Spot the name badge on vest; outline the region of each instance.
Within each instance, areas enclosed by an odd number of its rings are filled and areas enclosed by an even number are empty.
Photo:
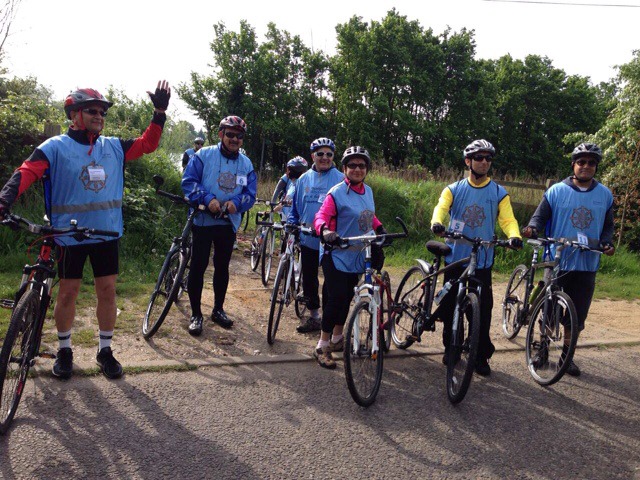
[[[317,202],[319,203],[323,203],[327,195],[326,194],[322,194],[318,196],[318,198]]]
[[[452,223],[452,228],[454,232],[456,232],[460,233],[464,230],[465,224],[466,223],[459,220],[454,220]]]
[[[587,245],[588,247],[589,241],[588,243],[588,238],[584,233],[578,232],[577,235],[577,242],[583,245]]]
[[[242,186],[247,186],[248,182],[247,177],[248,176],[238,175],[236,179],[236,184]]]
[[[101,166],[91,166],[87,168],[89,176],[89,180],[92,182],[101,181],[105,181],[106,177],[106,175],[103,167]]]

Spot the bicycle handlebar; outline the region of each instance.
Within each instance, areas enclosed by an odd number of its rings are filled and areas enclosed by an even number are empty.
[[[463,240],[467,242],[475,245],[486,246],[497,246],[514,250],[518,250],[509,243],[509,240],[502,240],[495,237],[491,240],[484,240],[478,237],[474,238],[467,236],[462,233],[450,230],[446,230],[442,235],[443,237],[450,238],[456,240]]]
[[[14,214],[6,212],[1,224],[9,227],[15,230],[22,229],[27,231],[35,235],[52,236],[64,236],[66,235],[73,236],[79,241],[85,238],[91,238],[95,236],[120,237],[119,232],[96,229],[85,227],[79,227],[75,220],[71,220],[71,227],[61,228],[45,225],[36,224],[24,218]]]
[[[337,246],[340,248],[346,248],[349,246],[349,242],[361,242],[366,244],[370,244],[379,241],[383,241],[387,239],[403,238],[408,237],[408,230],[405,223],[400,217],[395,217],[395,220],[399,223],[402,228],[403,232],[401,233],[370,234],[358,236],[348,237],[340,237],[337,241]]]
[[[571,247],[576,248],[582,251],[588,251],[593,252],[598,254],[602,254],[604,250],[601,248],[593,248],[573,240],[568,240],[564,238],[557,239],[550,237],[545,238],[543,237],[539,237],[534,239],[527,239],[527,243],[535,247],[539,247],[554,244],[564,247]]]
[[[197,205],[197,207],[193,207],[186,197],[181,197],[181,196],[157,189],[156,189],[155,193],[172,201],[173,203],[185,205],[192,207],[202,212],[206,212],[211,216],[216,219],[224,219],[228,218],[228,214],[227,207],[223,205],[219,213],[214,213],[210,212],[206,205]]]

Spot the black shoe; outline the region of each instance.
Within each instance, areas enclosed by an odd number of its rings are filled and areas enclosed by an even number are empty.
[[[490,375],[491,373],[491,369],[489,364],[487,360],[485,359],[486,360],[481,360],[477,362],[475,369],[475,370],[478,375],[485,376],[485,377]]]
[[[566,371],[567,374],[571,376],[577,377],[581,375],[581,372],[577,365],[572,361],[571,361]]]
[[[232,328],[234,322],[230,319],[227,316],[223,309],[214,309],[212,313],[211,318],[213,322],[218,324],[222,327],[226,329]]]
[[[298,333],[309,333],[319,331],[321,330],[321,318],[316,318],[309,316],[304,323],[302,323],[295,328]]]
[[[109,379],[116,379],[122,377],[123,371],[121,364],[114,358],[112,351],[110,347],[104,347],[97,353],[96,360],[101,369],[102,373]]]
[[[62,379],[68,379],[72,376],[73,354],[72,349],[68,347],[64,347],[59,349],[57,353],[55,362],[52,369],[52,374],[56,377]]]
[[[192,316],[190,322],[188,329],[189,334],[193,335],[194,336],[200,336],[202,332],[203,326],[203,317],[201,316]]]

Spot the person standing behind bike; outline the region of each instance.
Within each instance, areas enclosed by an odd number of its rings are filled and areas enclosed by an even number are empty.
[[[379,234],[387,233],[375,214],[375,207],[372,190],[363,182],[371,165],[370,157],[366,149],[360,146],[346,148],[341,161],[346,178],[329,190],[314,220],[314,229],[321,237],[325,245],[321,255],[321,262],[324,276],[322,324],[320,338],[312,354],[323,368],[333,369],[337,366],[331,352],[341,351],[344,345],[343,330],[357,283],[361,274],[365,272],[365,253],[361,244],[344,249],[331,247],[339,243],[341,237],[357,236],[366,234],[372,230]],[[378,247],[378,259],[382,249]],[[383,266],[378,264],[374,268]]]
[[[335,167],[333,160],[335,149],[335,144],[330,138],[322,137],[313,141],[310,146],[310,150],[313,163],[312,167],[298,179],[295,191],[291,210],[288,217],[287,223],[312,225],[316,214],[320,208],[330,188],[343,181],[344,175]],[[306,333],[321,330],[321,325],[318,272],[320,243],[319,239],[306,235],[300,235],[303,292],[310,314],[304,323],[300,324],[297,328],[298,333]]]
[[[539,232],[544,232],[546,236],[576,241],[594,248],[602,248],[605,255],[613,255],[615,251],[612,241],[614,232],[613,195],[609,189],[594,179],[598,165],[602,158],[602,151],[598,145],[591,143],[581,143],[572,151],[571,160],[573,175],[550,187],[545,193],[541,202],[523,232],[524,237],[536,237]],[[580,332],[584,328],[595,288],[596,273],[600,265],[600,255],[593,252],[578,252],[573,248],[566,248],[562,254],[558,284],[572,300],[576,308]],[[581,372],[577,365],[572,361],[565,373],[574,376],[579,376]],[[570,332],[565,332],[565,338],[570,338]],[[555,255],[555,245],[551,253]]]
[[[67,133],[50,138],[36,148],[27,160],[16,170],[0,192],[0,214],[11,207],[18,196],[37,180],[43,177],[45,208],[52,225],[61,228],[69,226],[71,220],[76,220],[80,226],[119,232],[123,232],[122,201],[124,185],[124,167],[126,163],[156,150],[163,130],[170,96],[170,87],[166,81],[160,81],[154,93],[148,92],[155,109],[150,125],[140,138],[129,140],[101,136],[108,110],[113,104],[96,90],[87,88],[74,91],[66,97],[64,104],[65,113],[71,124]],[[57,378],[68,379],[72,374],[73,358],[71,336],[84,265],[88,256],[93,270],[97,300],[96,314],[99,326],[99,346],[96,359],[104,375],[111,380],[122,376],[122,366],[113,356],[111,345],[116,319],[116,281],[118,274],[119,240],[97,238],[79,242],[70,237],[56,238],[58,263],[59,287],[54,313],[59,346],[52,372]]]
[[[279,181],[272,196],[271,203],[276,203],[282,201],[284,203],[275,207],[273,211],[280,212],[285,222],[291,210],[291,205],[295,191],[295,186],[298,178],[308,170],[308,163],[302,156],[296,156],[287,162],[286,168],[286,172]]]
[[[194,144],[193,148],[190,148],[185,151],[182,157],[182,164],[183,172],[186,167],[190,159],[204,144],[204,139],[201,137],[196,137],[194,140]]]
[[[239,152],[246,132],[246,123],[239,116],[228,116],[220,121],[218,134],[220,141],[217,145],[202,148],[193,156],[183,174],[182,188],[185,195],[193,205],[205,205],[212,214],[220,214],[223,210],[227,212],[229,218],[216,218],[204,212],[200,213],[196,216],[192,230],[193,248],[187,287],[192,313],[188,332],[196,337],[202,333],[203,319],[201,308],[201,298],[205,271],[208,265],[212,244],[214,249],[213,258],[214,273],[213,277],[214,305],[211,317],[212,321],[227,329],[233,327],[233,321],[229,319],[223,308],[229,280],[229,267],[237,230],[240,224],[241,213],[250,210],[256,200],[257,177],[250,159]]]
[[[431,222],[433,234],[440,235],[445,231],[444,223],[447,213],[450,217],[449,229],[466,235],[470,237],[491,240],[495,233],[496,220],[514,248],[522,248],[522,242],[517,221],[514,216],[509,196],[505,189],[491,180],[488,175],[496,150],[491,143],[482,139],[471,142],[463,151],[463,158],[469,171],[469,177],[445,187],[434,210]],[[488,362],[495,350],[490,338],[491,313],[493,305],[491,270],[493,265],[494,252],[492,248],[478,255],[478,264],[475,275],[482,285],[480,300],[480,335],[476,366],[476,373],[486,377],[492,372]],[[443,363],[447,363],[457,289],[451,289],[439,306],[439,318],[444,322],[443,335],[444,350]],[[446,242],[452,249],[451,253],[444,258],[447,265],[470,255],[471,246],[465,243],[448,240]],[[466,266],[445,272],[444,281],[458,278]]]

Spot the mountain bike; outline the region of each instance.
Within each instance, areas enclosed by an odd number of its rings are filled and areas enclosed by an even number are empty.
[[[572,361],[578,338],[579,322],[575,307],[570,297],[559,288],[558,283],[560,271],[560,262],[566,247],[574,247],[572,254],[589,251],[601,254],[601,250],[592,248],[574,241],[560,240],[549,238],[527,239],[534,248],[531,266],[518,265],[512,274],[503,301],[503,331],[508,338],[514,338],[523,325],[528,325],[525,350],[527,366],[531,375],[536,382],[544,386],[552,385],[561,379]],[[539,261],[540,253],[556,244],[556,253],[554,260]],[[544,269],[543,279],[534,286],[535,270]]]
[[[499,240],[495,238],[489,241],[469,237],[459,232],[445,231],[442,236],[458,241],[464,241],[470,243],[472,247],[471,255],[441,268],[443,257],[451,253],[451,247],[444,243],[433,240],[427,242],[426,249],[435,256],[432,264],[419,259],[418,265],[410,268],[401,280],[394,300],[391,327],[391,334],[394,344],[401,349],[406,349],[416,342],[421,342],[421,336],[426,331],[435,331],[435,326],[440,314],[440,303],[449,291],[457,286],[455,309],[453,316],[451,342],[448,349],[446,380],[447,395],[452,404],[458,403],[464,399],[469,388],[475,366],[479,340],[480,324],[480,303],[482,284],[474,278],[479,250],[495,246],[511,248],[507,240]],[[441,290],[436,293],[439,277],[448,271],[467,265],[457,279],[451,279],[444,284]],[[480,285],[474,288],[468,284],[471,279]]]
[[[267,332],[267,341],[270,345],[274,343],[283,309],[293,302],[295,306],[295,313],[302,320],[306,312],[306,301],[302,291],[302,272],[300,254],[299,234],[316,235],[312,228],[293,224],[273,224],[274,231],[281,230],[285,231],[284,252],[280,258],[272,292]]]
[[[34,244],[39,242],[40,248],[36,262],[32,265],[25,265],[20,286],[13,300],[2,300],[2,305],[7,308],[12,308],[8,329],[0,353],[0,434],[6,433],[16,413],[24,388],[29,370],[35,363],[36,357],[55,358],[54,354],[40,351],[42,331],[48,308],[50,304],[55,275],[55,238],[70,236],[79,241],[86,239],[105,237],[119,237],[118,232],[79,227],[73,219],[69,228],[53,228],[45,218],[45,225],[38,225],[16,215],[7,213],[1,223],[14,229],[22,229],[39,237]]]
[[[357,404],[367,408],[374,403],[380,388],[382,378],[384,354],[388,346],[389,329],[392,298],[390,278],[387,272],[376,271],[372,266],[372,244],[377,243],[381,247],[387,247],[385,240],[408,237],[407,228],[401,218],[396,217],[396,221],[401,225],[404,233],[370,234],[359,236],[341,238],[338,248],[347,248],[361,243],[365,252],[365,271],[364,282],[354,289],[354,305],[347,320],[343,355],[345,376],[350,394]]]
[[[142,323],[141,331],[145,339],[150,339],[159,329],[169,312],[174,302],[178,301],[187,289],[187,283],[192,247],[191,232],[195,216],[200,212],[210,212],[205,205],[199,205],[190,211],[180,236],[174,237],[171,245],[166,255],[148,304]],[[190,206],[188,199],[159,189],[165,180],[156,174],[153,178],[156,185],[156,194],[166,198],[179,205]],[[216,218],[226,218],[226,212],[222,210],[220,214],[212,215]]]
[[[267,201],[263,202],[270,210],[257,212],[255,219],[256,227],[250,250],[245,252],[245,256],[249,256],[252,271],[256,271],[259,264],[261,266],[261,279],[264,286],[268,285],[276,243],[275,233],[273,227],[274,223],[281,225],[281,222],[274,222],[275,215],[274,208],[280,204]]]

